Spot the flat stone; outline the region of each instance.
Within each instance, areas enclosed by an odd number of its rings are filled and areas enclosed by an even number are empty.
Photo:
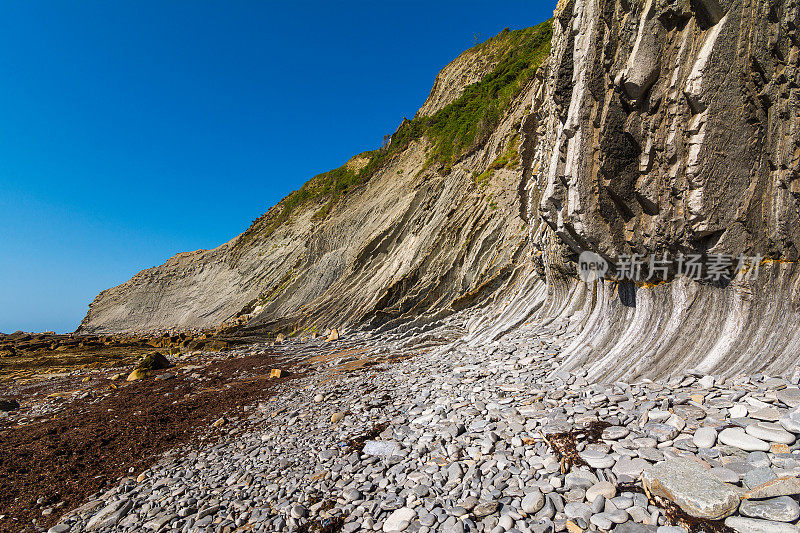
[[[776,392],[776,398],[780,401],[792,408],[800,406],[800,388],[796,387],[787,387],[786,389],[780,390]]]
[[[780,522],[761,520],[737,516],[725,518],[724,524],[739,533],[796,533],[800,532],[800,528],[793,525]]]
[[[714,386],[716,379],[713,375],[706,375],[698,380],[698,384],[704,389],[709,389]]]
[[[762,440],[749,435],[743,430],[739,428],[726,428],[718,436],[719,441],[724,444],[748,451],[769,451],[770,447],[768,443]]]
[[[473,496],[469,496],[460,502],[460,506],[469,511],[473,509],[478,505],[479,501],[477,497]]]
[[[403,531],[408,527],[411,522],[417,515],[415,510],[407,507],[403,507],[394,511],[385,521],[382,528],[384,532]]]
[[[654,525],[646,525],[635,523],[637,522],[629,521],[618,526],[614,529],[614,533],[654,533],[657,531],[657,527]]]
[[[762,451],[753,451],[748,454],[747,461],[750,465],[751,464],[756,467],[767,467],[771,466],[771,462],[769,457],[767,453]]]
[[[729,408],[729,414],[731,419],[741,418],[746,417],[749,411],[748,407],[742,404],[737,404]]]
[[[592,468],[609,468],[613,467],[616,461],[608,454],[589,449],[584,451],[579,454],[582,459]]]
[[[709,448],[713,447],[717,439],[717,431],[711,427],[699,427],[696,431],[693,437],[693,442],[697,448]]]
[[[496,512],[499,506],[499,503],[495,501],[486,501],[478,504],[472,511],[473,515],[480,518],[488,516]]]
[[[118,500],[108,504],[98,512],[94,514],[85,527],[85,531],[92,531],[96,529],[103,529],[115,526],[119,520],[129,511],[133,504],[128,500]]]
[[[745,493],[744,497],[750,499],[762,499],[775,497],[779,496],[800,494],[800,478],[793,476],[786,476],[777,478],[757,486],[751,488]]]
[[[349,489],[343,492],[344,498],[348,501],[354,501],[361,500],[362,496],[361,492],[356,489]]]
[[[592,517],[593,512],[590,506],[584,503],[576,502],[569,502],[564,507],[564,512],[567,517],[572,519],[581,518],[587,522],[589,522],[591,515]]]
[[[794,433],[800,433],[800,406],[790,411],[783,417],[779,421],[779,422],[783,428]]]
[[[653,422],[648,422],[643,427],[644,432],[650,437],[655,438],[658,442],[662,442],[673,439],[680,431],[675,427],[670,425]]]
[[[155,531],[159,531],[172,521],[178,517],[178,515],[166,512],[163,512],[158,515],[152,519],[146,522],[143,527],[146,529],[151,529]]]
[[[672,413],[669,411],[657,409],[653,409],[648,412],[648,420],[655,423],[664,422],[672,416]]]
[[[599,529],[603,531],[607,531],[613,527],[613,523],[604,512],[599,514],[595,514],[590,517],[590,523],[594,525]]]
[[[679,432],[685,428],[686,424],[685,420],[677,415],[673,413],[664,423],[671,426],[675,427]]]
[[[641,475],[644,469],[648,467],[651,464],[640,458],[631,458],[621,457],[616,463],[612,469],[613,473],[618,476],[621,475],[626,475],[636,479]]]
[[[728,468],[722,467],[714,467],[709,470],[709,474],[710,473],[721,480],[728,483],[738,483],[741,477],[739,474]]]
[[[777,408],[773,407],[762,407],[764,408],[757,409],[749,413],[750,418],[753,418],[759,420],[772,422],[777,421],[781,418],[781,413]]]
[[[659,450],[655,448],[649,448],[639,448],[637,451],[638,455],[643,459],[652,462],[658,462],[664,460],[664,454]]]
[[[740,490],[720,480],[708,472],[706,468],[694,460],[682,458],[676,458],[655,464],[645,469],[642,478],[650,493],[671,500],[692,516],[714,520],[719,520],[735,512],[740,502]]]
[[[749,425],[745,429],[746,433],[752,436],[769,442],[780,443],[790,445],[794,443],[796,439],[795,435],[785,430],[780,424],[769,422],[759,422]]]
[[[391,440],[379,441],[369,440],[364,443],[363,452],[366,455],[389,457],[397,454],[400,452],[401,448],[400,444],[396,441]]]
[[[782,496],[764,500],[743,500],[739,508],[740,514],[750,517],[783,522],[792,522],[800,518],[800,505],[792,498],[788,496]]]
[[[611,426],[604,429],[602,434],[602,438],[606,440],[617,440],[622,439],[629,435],[630,431],[627,427],[621,426]]]
[[[433,526],[437,522],[437,518],[434,514],[425,512],[424,511],[420,513],[419,518],[421,525],[428,527]]]
[[[786,444],[776,443],[771,443],[770,452],[774,454],[786,454],[790,453],[790,448]]]
[[[749,488],[758,486],[777,478],[777,477],[770,467],[757,467],[748,471],[744,474],[743,479],[745,486]]]
[[[626,512],[635,522],[642,523],[648,522],[650,518],[650,514],[647,509],[643,506],[635,505],[625,510]]]
[[[580,488],[587,489],[599,481],[597,477],[590,471],[578,469],[567,473],[564,479],[564,484],[568,489],[575,488]]]

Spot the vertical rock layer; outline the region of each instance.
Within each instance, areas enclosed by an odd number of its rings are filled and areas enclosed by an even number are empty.
[[[679,252],[759,253],[775,259],[797,260],[800,145],[800,87],[798,83],[798,4],[792,0],[648,0],[644,2],[616,0],[574,0],[558,4],[548,82],[549,116],[555,119],[542,173],[541,215],[571,249],[591,249],[611,258],[624,253]]]
[[[531,244],[546,265],[547,290],[535,297],[519,295],[512,305],[536,316],[540,323],[567,324],[574,337],[566,347],[569,368],[587,364],[595,377],[636,376],[654,377],[689,368],[724,374],[763,370],[786,374],[797,364],[800,327],[797,261],[798,224],[800,95],[798,81],[798,2],[774,0],[730,1],[726,0],[561,0],[555,14],[553,43],[547,76],[545,105],[538,110],[547,135],[536,140],[536,184],[531,184],[530,197],[557,240],[532,232]],[[586,249],[616,262],[625,254],[698,254],[761,255],[767,258],[756,280],[740,273],[729,283],[696,282],[680,276],[659,285],[607,282],[587,284],[575,280],[575,258]],[[486,329],[494,334],[503,330],[504,317]]]

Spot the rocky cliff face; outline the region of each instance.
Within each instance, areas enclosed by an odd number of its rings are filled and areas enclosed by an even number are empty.
[[[502,286],[513,281],[514,265],[526,262],[527,232],[525,214],[528,196],[520,186],[524,163],[519,153],[523,123],[535,95],[542,95],[542,72],[536,68],[547,56],[552,27],[547,23],[533,30],[505,32],[461,55],[443,70],[416,120],[404,122],[388,149],[357,155],[339,170],[317,177],[269,211],[244,233],[214,250],[180,254],[163,265],[142,272],[120,286],[104,291],[95,299],[79,330],[87,333],[217,327],[223,323],[291,333],[362,324],[387,327],[414,319],[442,315],[486,300]],[[488,76],[484,89],[499,91],[490,101],[481,94],[463,94]],[[466,124],[474,129],[490,124],[482,136],[467,137],[457,130]],[[436,128],[463,140],[463,146],[455,146]],[[520,63],[519,58],[530,58],[538,64]],[[507,101],[501,110],[496,105],[505,95]]]
[[[550,226],[573,248],[592,249],[610,257],[633,252],[719,251],[732,254],[759,253],[777,259],[797,260],[798,225],[800,94],[798,83],[798,7],[795,1],[672,0],[631,1],[561,1],[557,10],[549,81],[550,115],[556,119],[548,148],[552,152],[542,181],[546,184],[540,211]]]
[[[792,372],[798,358],[798,278],[796,269],[798,229],[798,93],[798,4],[793,1],[659,0],[644,1],[561,0],[555,14],[553,45],[547,76],[545,105],[537,111],[546,126],[538,143],[532,201],[538,200],[540,215],[557,237],[531,233],[532,248],[540,253],[547,268],[547,291],[517,296],[515,306],[527,310],[541,304],[535,316],[541,323],[564,324],[575,336],[566,348],[568,369],[587,364],[593,376],[659,376],[687,368],[730,375],[750,371]],[[727,254],[734,260],[740,255],[765,257],[757,272],[733,271],[730,279],[696,281],[671,269],[664,284],[605,281],[587,284],[574,280],[576,254],[589,249],[618,265],[626,254],[666,256]],[[498,331],[505,318],[496,320],[490,331]]]
[[[413,121],[403,122],[387,151],[362,154],[332,174],[318,177],[270,211],[242,235],[216,250],[181,255],[97,296],[80,329],[90,332],[207,327],[236,322],[244,329],[297,332],[345,325],[422,332],[435,330],[443,316],[453,316],[465,343],[482,343],[514,329],[547,328],[569,332],[565,367],[587,366],[594,377],[653,376],[688,368],[722,374],[766,370],[779,374],[793,371],[800,346],[800,286],[796,270],[798,230],[800,93],[798,83],[798,3],[794,0],[561,0],[552,23],[552,51],[542,68],[505,89],[497,84],[523,56],[532,65],[533,34],[506,33],[462,55],[440,73],[430,96]],[[758,278],[733,270],[730,280],[691,280],[672,269],[663,283],[606,280],[584,283],[576,275],[577,254],[589,250],[614,263],[629,254],[717,254],[763,256]],[[500,108],[481,117],[498,116],[488,131],[457,142],[443,142],[452,131],[440,125],[467,115],[489,86]]]

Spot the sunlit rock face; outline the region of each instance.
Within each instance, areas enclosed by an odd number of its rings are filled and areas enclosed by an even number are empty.
[[[550,331],[560,335],[564,370],[586,368],[591,379],[658,378],[686,371],[732,376],[741,373],[795,374],[800,350],[800,266],[797,262],[800,135],[800,86],[798,82],[798,0],[562,0],[556,9],[550,58],[514,99],[490,135],[447,169],[430,168],[429,141],[421,139],[386,161],[369,181],[351,192],[320,220],[321,202],[304,205],[282,225],[269,226],[280,204],[242,235],[214,250],[183,254],[97,296],[81,327],[84,332],[152,331],[211,327],[233,322],[244,330],[309,331],[331,327],[367,328],[417,342],[428,334],[442,343],[444,323],[460,341],[480,348],[511,331]],[[665,283],[582,282],[575,267],[582,251],[617,262],[625,254],[715,254],[764,256],[757,278],[738,273],[723,283],[696,281],[673,272]],[[466,53],[442,71],[418,118],[435,114],[493,68],[493,55]],[[497,162],[518,144],[518,163],[502,167]]]
[[[272,225],[287,199],[275,206],[241,235],[214,249],[178,254],[162,265],[142,271],[125,283],[97,295],[79,329],[81,333],[140,332],[237,327],[253,331],[290,333],[320,331],[330,328],[370,327],[374,329],[411,328],[414,323],[427,324],[462,309],[483,304],[501,290],[514,285],[516,269],[527,266],[528,228],[544,226],[538,216],[529,217],[528,195],[522,185],[530,153],[522,154],[520,162],[490,166],[505,154],[516,153],[522,135],[537,128],[531,113],[531,102],[541,105],[544,79],[538,74],[525,82],[489,134],[445,170],[430,162],[431,141],[424,137],[386,159],[367,182],[351,189],[321,217],[327,198],[323,197],[303,203],[282,224]],[[418,116],[432,116],[463,94],[465,87],[481,80],[496,67],[504,40],[498,39],[465,52],[443,69]],[[362,168],[370,158],[361,154],[346,164]],[[544,40],[545,57],[550,38]]]
[[[778,0],[576,0],[558,3],[548,84],[552,126],[539,175],[542,192],[540,207],[543,218],[572,250],[590,249],[612,258],[624,253],[696,251],[734,254],[758,253],[775,258],[797,260],[800,225],[798,211],[800,140],[800,87],[798,83],[798,1]]]

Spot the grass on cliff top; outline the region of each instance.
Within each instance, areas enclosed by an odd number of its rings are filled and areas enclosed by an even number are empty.
[[[388,159],[406,149],[412,142],[425,138],[431,143],[428,164],[438,163],[443,173],[447,173],[454,163],[485,141],[499,124],[514,98],[522,91],[549,54],[552,31],[552,21],[547,21],[534,27],[511,31],[507,29],[470,50],[493,54],[494,69],[480,81],[466,87],[460,97],[431,116],[405,120],[391,138],[390,144],[384,148],[360,154],[343,166],[316,176],[286,198],[273,210],[256,220],[240,242],[262,222],[267,223],[266,232],[270,232],[288,219],[297,208],[311,201],[327,199],[323,207],[315,214],[315,218],[323,218],[344,194],[369,180]],[[365,161],[358,165],[351,164],[355,160]]]

